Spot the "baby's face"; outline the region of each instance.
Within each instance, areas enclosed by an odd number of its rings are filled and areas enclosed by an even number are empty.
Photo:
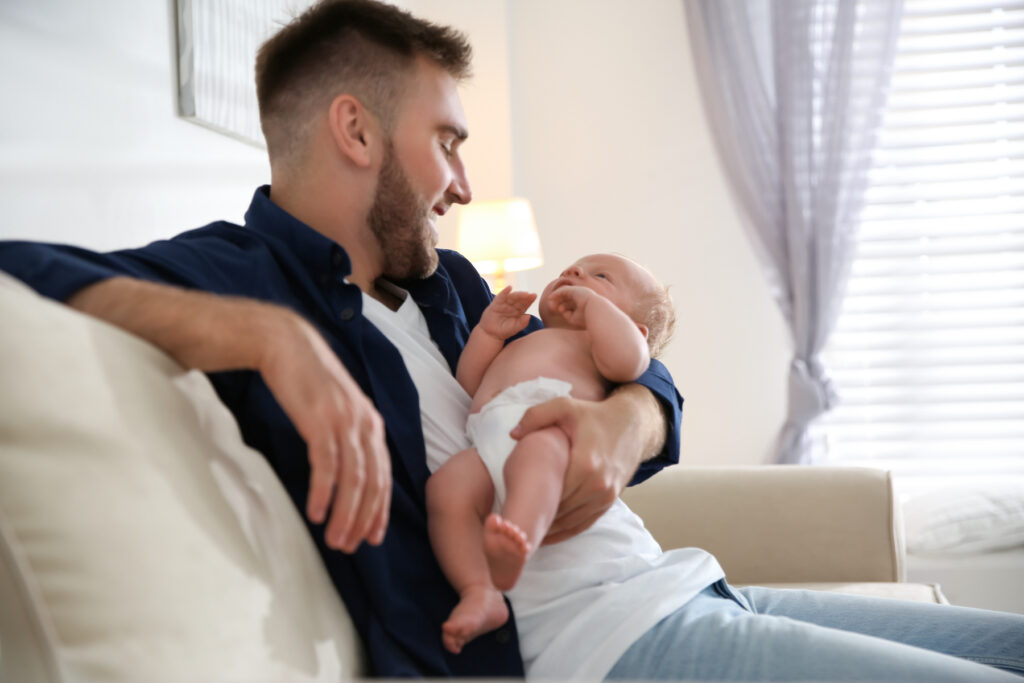
[[[561,287],[569,285],[586,287],[603,296],[632,317],[637,302],[657,283],[649,272],[629,259],[611,254],[596,254],[583,257],[568,268],[557,278],[546,286],[540,297],[538,306],[541,319],[547,324],[554,317],[559,315],[550,305],[550,294]]]

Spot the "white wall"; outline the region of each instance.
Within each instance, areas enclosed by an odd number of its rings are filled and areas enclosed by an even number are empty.
[[[683,461],[694,464],[754,464],[767,459],[783,419],[790,342],[780,314],[770,296],[713,150],[690,57],[682,3],[653,0],[630,2],[519,0],[509,3],[515,190],[533,201],[546,257],[546,265],[531,277],[531,286],[545,282],[582,253],[605,250],[623,253],[648,266],[672,290],[679,319],[675,340],[663,357],[684,396]]]
[[[683,433],[684,461],[699,464],[744,464],[764,461],[783,418],[789,343],[731,201],[708,136],[690,60],[680,1],[512,0],[406,0],[400,4],[428,18],[462,27],[475,45],[475,77],[462,91],[472,136],[464,149],[476,198],[489,199],[518,194],[533,200],[547,258],[545,267],[520,277],[521,286],[536,288],[582,253],[612,249],[636,258],[672,286],[680,321],[676,340],[663,357],[687,400]],[[35,0],[31,2],[0,2],[0,83],[5,105],[0,112],[0,237],[70,242],[100,249],[137,245],[221,218],[240,221],[254,188],[270,178],[264,152],[179,119],[175,114],[173,2],[125,0]],[[443,244],[454,245],[454,215],[442,224]]]
[[[173,3],[131,0],[35,0],[0,3],[0,84],[5,105],[0,112],[0,206],[5,207],[0,236],[75,243],[100,249],[137,245],[221,218],[240,220],[255,187],[270,180],[265,153],[177,118],[175,95]]]

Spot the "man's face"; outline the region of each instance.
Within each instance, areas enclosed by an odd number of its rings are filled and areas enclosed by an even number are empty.
[[[458,150],[467,135],[465,120],[454,79],[442,69],[421,58],[415,66],[407,94],[401,102],[394,133],[387,142],[374,199],[368,219],[371,230],[380,245],[384,260],[383,275],[397,279],[423,278],[432,274],[437,265],[436,246],[439,234],[435,221],[455,203],[465,204],[471,200],[471,191]]]

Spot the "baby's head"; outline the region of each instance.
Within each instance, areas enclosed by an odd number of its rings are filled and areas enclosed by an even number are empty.
[[[549,296],[555,289],[568,284],[586,287],[607,298],[630,317],[645,335],[652,358],[658,356],[670,338],[675,326],[675,313],[671,298],[666,288],[645,268],[631,260],[615,254],[596,254],[586,256],[578,260],[545,288],[538,304],[541,319],[549,326],[557,314],[549,304]]]

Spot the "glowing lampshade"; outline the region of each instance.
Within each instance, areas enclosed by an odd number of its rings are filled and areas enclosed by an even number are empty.
[[[458,227],[458,249],[482,274],[495,276],[495,289],[499,291],[505,286],[504,273],[527,270],[539,267],[543,262],[540,242],[529,200],[522,199],[509,199],[496,201],[474,202],[460,208]]]

